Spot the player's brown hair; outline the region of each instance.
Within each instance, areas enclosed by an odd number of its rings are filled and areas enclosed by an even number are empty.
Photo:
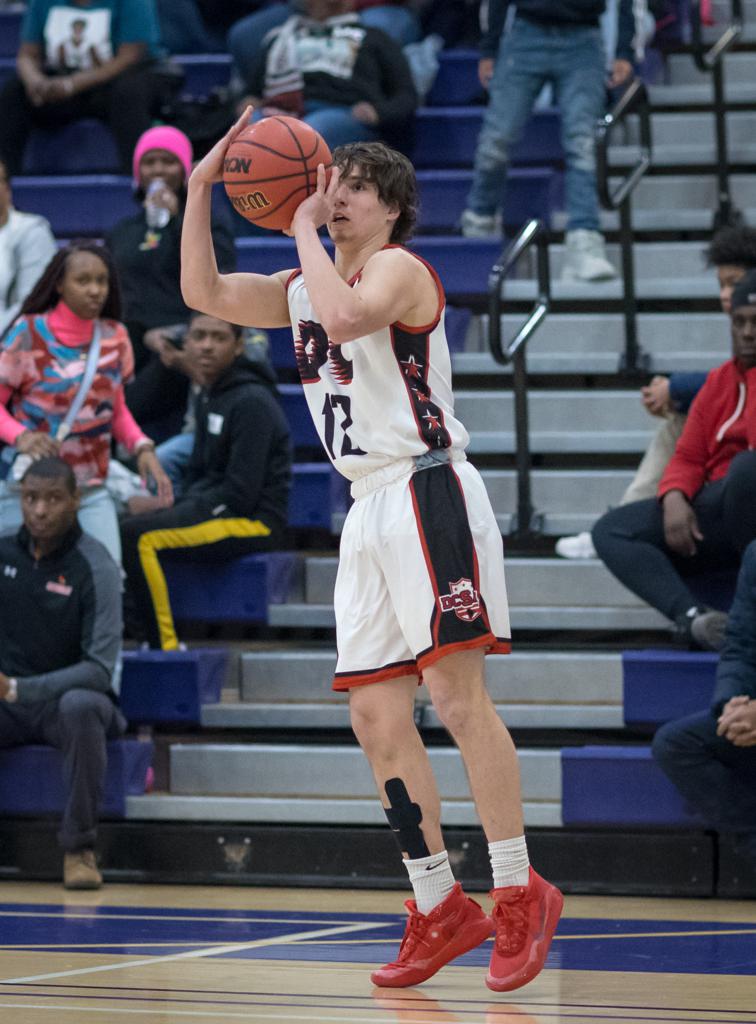
[[[356,166],[364,179],[374,185],[382,202],[388,206],[397,206],[401,213],[394,224],[390,239],[394,243],[403,243],[412,236],[416,222],[418,202],[415,172],[410,160],[399,152],[379,142],[355,142],[338,147],[333,154],[333,164],[338,167],[342,178],[348,176]]]

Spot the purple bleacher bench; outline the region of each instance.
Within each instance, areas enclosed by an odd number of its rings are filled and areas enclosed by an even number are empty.
[[[140,650],[124,652],[120,696],[120,706],[127,719],[133,723],[182,722],[199,724],[202,705],[219,701],[228,663],[228,651],[224,649],[210,649],[196,648],[185,651]]]
[[[436,269],[448,296],[486,295],[489,272],[501,253],[502,239],[474,239],[444,235],[440,236],[421,236],[413,240],[412,249]],[[264,274],[271,274],[284,269],[297,267],[299,263],[293,239],[271,235],[271,237],[237,238],[236,243],[239,272],[249,271]],[[326,247],[330,252],[332,247],[327,243]]]
[[[294,584],[298,563],[296,555],[291,552],[271,552],[246,556],[218,565],[199,562],[173,561],[166,555],[165,566],[172,610],[176,620],[190,620],[210,622],[241,621],[267,623],[268,605],[285,603]]]
[[[348,482],[326,462],[312,463],[299,463],[294,465],[292,487],[289,504],[289,525],[295,528],[321,528],[330,531],[334,514],[344,514],[347,509]]]
[[[711,652],[692,652],[668,650],[623,651],[623,711],[625,724],[636,726],[658,726],[668,721],[706,710],[709,706],[714,688],[719,655]]]
[[[423,107],[417,113],[415,141],[412,157],[416,168],[472,167],[483,116],[483,107],[449,107]],[[556,164],[564,158],[560,137],[560,117],[555,109],[544,109],[534,113],[525,128],[522,138],[512,149],[511,164]]]
[[[23,170],[25,174],[59,174],[118,173],[120,166],[120,161],[113,135],[103,122],[92,119],[83,119],[55,128],[35,128],[31,133],[24,155]]]
[[[65,798],[61,753],[56,748],[44,745],[24,745],[0,751],[0,813],[7,815],[28,815],[59,814],[64,810]],[[148,770],[152,766],[153,746],[151,742],[132,739],[119,739],[107,743],[107,765],[104,794],[100,813],[105,817],[125,817],[127,796],[145,793]]]
[[[702,820],[687,808],[681,796],[654,761],[649,747],[595,746],[562,749],[562,816],[564,825],[601,826],[701,826]]]
[[[14,9],[0,10],[0,57],[9,58],[15,58],[20,44],[20,34],[23,12],[20,6]]]

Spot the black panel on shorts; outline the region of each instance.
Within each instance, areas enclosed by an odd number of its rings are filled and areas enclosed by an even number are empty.
[[[431,619],[432,648],[467,642],[491,632],[485,603],[480,594],[478,564],[461,484],[451,465],[444,465],[414,473],[409,482],[419,533],[436,599]],[[427,652],[419,652],[418,659]]]

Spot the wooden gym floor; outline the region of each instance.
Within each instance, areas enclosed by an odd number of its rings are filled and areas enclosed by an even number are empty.
[[[5,1024],[111,1024],[129,1021],[157,1024],[224,1022],[380,1024],[561,1024],[666,1024],[756,1024],[756,903],[745,902],[569,897],[545,971],[518,993],[496,996],[483,983],[490,943],[463,957],[415,990],[375,990],[368,979],[371,966],[393,958],[403,930],[403,893],[332,890],[108,885],[98,893],[72,894],[53,884],[0,883],[0,1020]]]

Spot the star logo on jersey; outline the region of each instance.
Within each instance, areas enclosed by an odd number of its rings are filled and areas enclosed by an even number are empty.
[[[326,333],[321,325],[313,321],[299,321],[299,337],[295,339],[295,356],[298,370],[303,384],[318,382],[319,377],[319,371],[328,359],[329,341]]]
[[[422,365],[416,361],[414,355],[410,355],[407,360],[402,360],[401,364],[404,370],[404,375],[410,380],[422,380]]]
[[[433,413],[429,410],[422,418],[428,426],[428,430],[435,431],[440,429],[440,421],[439,416]]]
[[[453,611],[459,619],[470,623],[481,615],[480,597],[471,580],[467,578],[460,578],[459,580],[449,583],[449,593],[438,596],[439,604],[443,612]]]

